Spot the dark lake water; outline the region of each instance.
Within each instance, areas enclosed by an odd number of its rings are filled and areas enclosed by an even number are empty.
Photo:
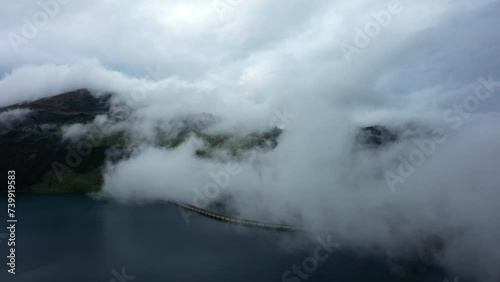
[[[318,244],[315,240],[300,248],[291,248],[291,242],[303,240],[301,235],[274,231],[249,229],[216,221],[194,214],[187,225],[178,207],[162,203],[137,206],[126,205],[108,201],[97,201],[82,195],[31,195],[17,197],[17,256],[15,277],[7,273],[7,246],[4,238],[0,238],[0,281],[26,281],[61,282],[80,281],[84,282],[169,281],[282,281],[282,275],[294,265],[301,265],[306,257],[311,257]],[[447,276],[442,273],[421,271],[397,272],[379,259],[358,257],[350,252],[347,247],[342,246],[318,264],[315,270],[302,279],[293,273],[286,277],[293,281],[425,281],[442,282]],[[1,233],[5,234],[6,210],[1,209]],[[1,207],[6,207],[7,198],[3,195]],[[124,267],[126,277],[119,276]]]

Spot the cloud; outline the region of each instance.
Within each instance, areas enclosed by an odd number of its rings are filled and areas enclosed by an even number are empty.
[[[14,109],[5,111],[0,113],[0,133],[4,133],[15,126],[24,122],[29,119],[29,117],[34,113],[29,109],[21,109],[17,108],[19,109]]]
[[[85,87],[94,90],[96,95],[107,91],[116,92],[111,111],[115,114],[128,110],[128,119],[117,123],[101,117],[96,121],[108,131],[126,130],[138,145],[131,149],[130,158],[106,167],[104,192],[123,201],[149,201],[159,199],[171,199],[192,203],[196,191],[215,181],[211,176],[227,169],[224,161],[198,159],[193,154],[202,141],[193,136],[175,150],[161,149],[153,144],[159,130],[175,130],[174,123],[187,117],[209,112],[219,119],[207,131],[240,135],[266,128],[285,107],[292,116],[275,150],[256,153],[253,159],[245,158],[239,164],[242,172],[230,177],[230,184],[220,192],[220,197],[231,200],[231,207],[242,217],[304,224],[312,230],[329,228],[345,242],[369,252],[383,253],[392,257],[411,256],[430,256],[453,272],[474,276],[485,281],[497,280],[500,260],[496,239],[500,236],[497,171],[499,155],[497,127],[500,107],[498,58],[498,1],[400,1],[403,10],[348,62],[339,46],[344,42],[355,44],[357,29],[363,30],[374,18],[373,14],[388,8],[389,1],[245,1],[231,9],[229,18],[221,20],[208,1],[195,1],[188,4],[174,0],[140,3],[129,1],[87,1],[85,5],[71,2],[14,55],[7,39],[8,32],[21,32],[23,16],[29,17],[40,8],[28,1],[18,1],[15,6],[7,5],[8,16],[1,19],[0,68],[8,72],[0,79],[0,107]],[[437,128],[445,130],[448,138],[392,193],[383,174],[388,171],[396,171],[402,157],[407,159],[418,147],[414,141],[429,138],[429,131]],[[360,150],[354,145],[359,127],[380,124],[410,136],[376,150]],[[478,88],[487,89],[479,78],[489,79],[491,74],[491,95],[471,111],[467,110]],[[79,125],[72,125],[66,133],[70,135]]]
[[[80,124],[74,124],[67,126],[63,126],[62,129],[63,133],[62,134],[62,139],[65,140],[70,140],[73,142],[75,142],[81,139],[88,131],[85,126],[86,125]]]

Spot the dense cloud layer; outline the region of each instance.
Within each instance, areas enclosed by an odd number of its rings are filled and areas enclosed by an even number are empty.
[[[84,87],[100,92],[117,92],[112,111],[119,112],[123,101],[134,110],[126,122],[111,124],[100,117],[99,123],[106,123],[109,131],[125,128],[141,141],[129,159],[107,167],[105,189],[107,194],[125,201],[172,199],[201,205],[205,196],[231,197],[231,205],[243,217],[303,224],[312,230],[331,229],[341,240],[360,247],[394,256],[431,254],[452,272],[491,281],[499,280],[500,253],[496,242],[500,235],[500,198],[498,166],[500,157],[498,122],[500,117],[499,22],[497,12],[500,6],[496,1],[341,1],[233,1],[234,6],[218,6],[208,1],[149,1],[145,3],[130,1],[91,1],[56,4],[46,26],[40,28],[30,39],[23,35],[23,16],[31,22],[36,12],[45,11],[33,2],[22,0],[6,7],[0,19],[0,66],[6,73],[0,81],[0,107]],[[195,158],[192,153],[202,141],[192,138],[174,151],[151,146],[158,127],[165,127],[171,119],[209,112],[222,119],[211,131],[240,134],[281,125],[286,129],[277,148],[270,152],[252,152],[238,164]],[[405,134],[396,143],[376,150],[357,148],[355,143],[358,127],[380,123]],[[66,128],[66,138],[73,138],[84,130],[80,125]]]

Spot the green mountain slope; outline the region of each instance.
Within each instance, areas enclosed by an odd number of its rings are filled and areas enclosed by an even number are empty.
[[[62,127],[78,123],[86,125],[92,122],[97,115],[107,115],[112,119],[109,110],[109,102],[111,94],[95,97],[87,90],[83,89],[27,103],[19,104],[0,109],[0,114],[19,109],[27,109],[31,110],[22,121],[13,121],[8,124],[4,122],[0,131],[0,171],[16,170],[16,189],[21,192],[52,192],[62,193],[98,191],[103,183],[102,170],[106,159],[116,162],[121,159],[127,157],[127,147],[135,145],[127,132],[123,132],[87,138],[86,148],[81,148],[80,143],[62,139]],[[210,134],[205,132],[204,128],[214,122],[214,118],[206,113],[195,117],[191,116],[174,122],[178,125],[172,131],[159,131],[154,146],[173,150],[192,136],[203,140],[204,146],[192,153],[200,158],[213,158],[219,153],[224,153],[234,158],[239,158],[244,152],[254,148],[264,150],[270,150],[277,146],[282,131],[277,128],[268,129],[262,132],[255,132],[245,136],[235,136],[228,134]],[[82,156],[79,150],[91,152]],[[1,192],[7,191],[5,186]]]
[[[110,121],[114,122],[127,120],[127,115],[116,116],[110,113],[110,100],[113,94],[106,94],[95,97],[88,90],[82,89],[35,101],[0,108],[0,117],[20,110],[24,112],[23,118],[0,119],[0,171],[16,170],[16,189],[20,192],[55,193],[66,193],[98,191],[103,183],[102,170],[106,160],[116,162],[131,155],[127,148],[137,145],[137,141],[125,131],[106,134],[85,136],[82,142],[63,140],[63,127],[80,123],[81,127],[90,126],[97,115],[106,115]],[[172,126],[167,129],[158,129],[155,141],[148,145],[173,150],[192,137],[202,140],[203,146],[192,153],[197,157],[215,159],[223,157],[237,160],[242,158],[247,151],[254,149],[265,151],[275,149],[283,132],[280,128],[269,128],[241,136],[230,133],[208,133],[206,129],[219,121],[216,117],[210,114],[202,113],[171,121]],[[397,140],[397,134],[381,126],[361,127],[354,141],[356,148],[375,149]],[[8,187],[4,186],[0,191],[5,193]]]

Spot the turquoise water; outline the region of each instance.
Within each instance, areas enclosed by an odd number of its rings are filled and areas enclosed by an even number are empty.
[[[26,281],[59,282],[80,281],[84,282],[169,281],[282,281],[282,275],[294,265],[302,265],[305,258],[312,256],[318,244],[315,240],[308,242],[298,234],[244,228],[216,221],[194,214],[190,218],[190,223],[186,224],[178,207],[161,203],[138,206],[126,205],[108,201],[96,201],[83,195],[34,195],[17,197],[16,276],[7,274],[7,248],[5,238],[0,245],[0,281]],[[410,271],[393,271],[401,267],[390,266],[379,259],[357,257],[348,250],[348,246],[340,246],[310,273],[303,271],[303,279],[292,273],[285,277],[291,281],[428,281],[441,282],[446,278],[446,274],[424,268],[414,268]],[[1,196],[0,201],[6,203],[6,198]],[[2,215],[2,226],[7,222]],[[120,275],[124,267],[125,277]],[[0,233],[6,233],[3,227]]]

